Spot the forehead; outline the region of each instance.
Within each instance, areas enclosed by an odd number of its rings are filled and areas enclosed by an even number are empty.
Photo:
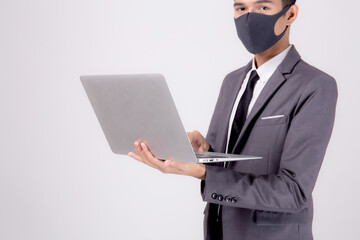
[[[244,5],[259,4],[263,3],[274,4],[281,3],[282,0],[234,0],[234,5]]]

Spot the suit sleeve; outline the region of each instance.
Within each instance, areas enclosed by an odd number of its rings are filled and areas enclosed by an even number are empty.
[[[303,92],[294,111],[293,117],[286,136],[280,161],[280,167],[277,174],[256,176],[252,174],[238,172],[234,170],[210,165],[206,165],[206,179],[201,181],[201,194],[204,201],[219,204],[235,207],[277,212],[294,213],[299,212],[306,207],[307,199],[309,199],[314,187],[325,153],[332,131],[334,122],[337,98],[337,85],[333,78],[327,76],[323,76],[312,80],[308,83]],[[230,196],[238,200],[234,202],[220,201],[211,197],[212,193],[219,193],[224,196]],[[210,129],[209,140],[213,142],[214,131],[217,129]]]
[[[208,152],[214,152],[214,151],[211,145],[209,145],[209,149]]]

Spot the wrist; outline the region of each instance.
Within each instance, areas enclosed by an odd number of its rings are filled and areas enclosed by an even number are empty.
[[[198,164],[199,168],[195,177],[201,180],[205,180],[206,178],[206,168],[205,164]]]

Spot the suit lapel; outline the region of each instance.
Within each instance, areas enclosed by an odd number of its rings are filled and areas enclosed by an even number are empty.
[[[265,85],[248,116],[246,120],[238,138],[234,146],[233,151],[234,152],[238,146],[246,131],[250,124],[257,115],[259,112],[275,93],[277,90],[283,83],[286,80],[280,71],[277,70],[268,81],[266,85]]]
[[[290,73],[296,64],[300,60],[300,56],[296,50],[293,45],[288,54],[270,78],[262,90],[247,118],[237,140],[235,144],[233,149],[233,153],[236,152],[240,152],[241,149],[236,149],[242,147],[240,144],[243,141],[241,141],[252,122],[258,117],[258,113],[263,109],[273,96],[286,80],[283,74]]]
[[[229,97],[225,99],[223,114],[224,114],[224,119],[227,119],[226,123],[221,125],[223,130],[219,131],[223,134],[219,139],[222,145],[222,147],[221,152],[225,152],[226,148],[227,139],[229,124],[229,122],[232,110],[238,94],[240,90],[242,84],[246,76],[247,72],[251,69],[252,64],[252,60],[245,66],[244,70],[237,74],[234,80],[232,81],[235,81],[234,87],[229,91]]]

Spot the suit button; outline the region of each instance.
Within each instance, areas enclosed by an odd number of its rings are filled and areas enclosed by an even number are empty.
[[[231,202],[231,197],[227,196],[225,198],[226,203],[227,202]]]
[[[234,203],[238,202],[237,201],[237,198],[233,197],[232,199],[231,197],[231,202]]]
[[[211,198],[213,199],[217,199],[217,194],[216,193],[212,193]]]
[[[224,200],[223,199],[223,196],[222,195],[218,195],[218,198],[216,198],[220,201]]]

